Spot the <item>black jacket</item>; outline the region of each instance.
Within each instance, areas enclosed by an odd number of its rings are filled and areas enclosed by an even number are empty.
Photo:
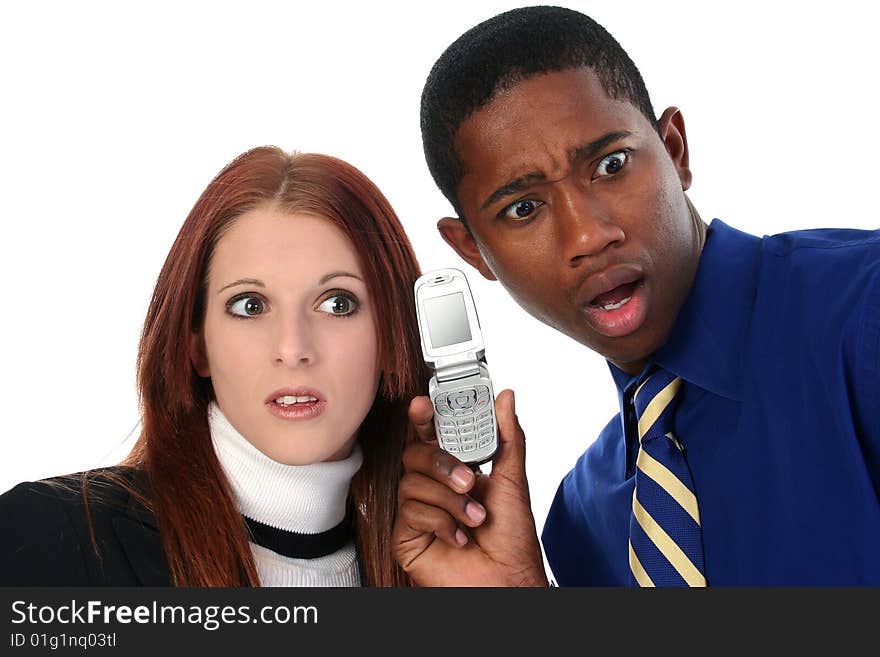
[[[118,466],[89,472],[89,491],[88,518],[82,494],[82,474],[75,474],[37,482],[22,483],[0,496],[0,586],[171,586],[170,572],[153,515],[120,485],[106,478],[108,473],[124,476],[136,490],[147,492],[146,474],[131,468]],[[96,552],[89,531],[89,516],[97,548]]]

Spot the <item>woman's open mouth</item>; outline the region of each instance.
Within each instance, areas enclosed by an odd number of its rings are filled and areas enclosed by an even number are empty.
[[[296,390],[282,390],[274,393],[265,403],[270,412],[277,417],[287,420],[308,420],[319,416],[325,410],[327,403],[316,391]]]

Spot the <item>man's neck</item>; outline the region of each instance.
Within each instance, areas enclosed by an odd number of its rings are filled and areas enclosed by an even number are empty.
[[[696,272],[700,257],[706,240],[707,226],[702,220],[697,210],[687,195],[688,194],[684,194],[690,216],[696,248],[696,262],[690,284],[688,294],[689,294],[696,276]],[[611,359],[607,359],[613,364],[628,375],[633,376],[640,374],[651,360],[653,353],[631,361],[622,361]],[[660,344],[664,344],[669,336],[666,334]],[[671,325],[674,326],[675,322]]]

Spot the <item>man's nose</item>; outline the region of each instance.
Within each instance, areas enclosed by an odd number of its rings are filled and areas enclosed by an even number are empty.
[[[600,254],[606,249],[625,240],[625,234],[622,228],[612,219],[608,210],[599,199],[586,193],[576,185],[572,185],[562,191],[557,201],[555,214],[560,252],[567,263],[573,267],[580,266],[584,261]]]

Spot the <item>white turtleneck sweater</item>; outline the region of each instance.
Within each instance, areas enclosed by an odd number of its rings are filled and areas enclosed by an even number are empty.
[[[214,401],[209,407],[208,419],[214,448],[231,488],[238,510],[247,517],[278,529],[307,534],[321,533],[339,524],[344,518],[351,479],[361,466],[364,458],[360,446],[356,443],[347,459],[304,465],[287,465],[274,461],[254,446],[235,429]],[[351,587],[361,586],[355,544],[351,542],[331,555],[309,559],[287,557],[250,542],[262,586],[321,587]]]

